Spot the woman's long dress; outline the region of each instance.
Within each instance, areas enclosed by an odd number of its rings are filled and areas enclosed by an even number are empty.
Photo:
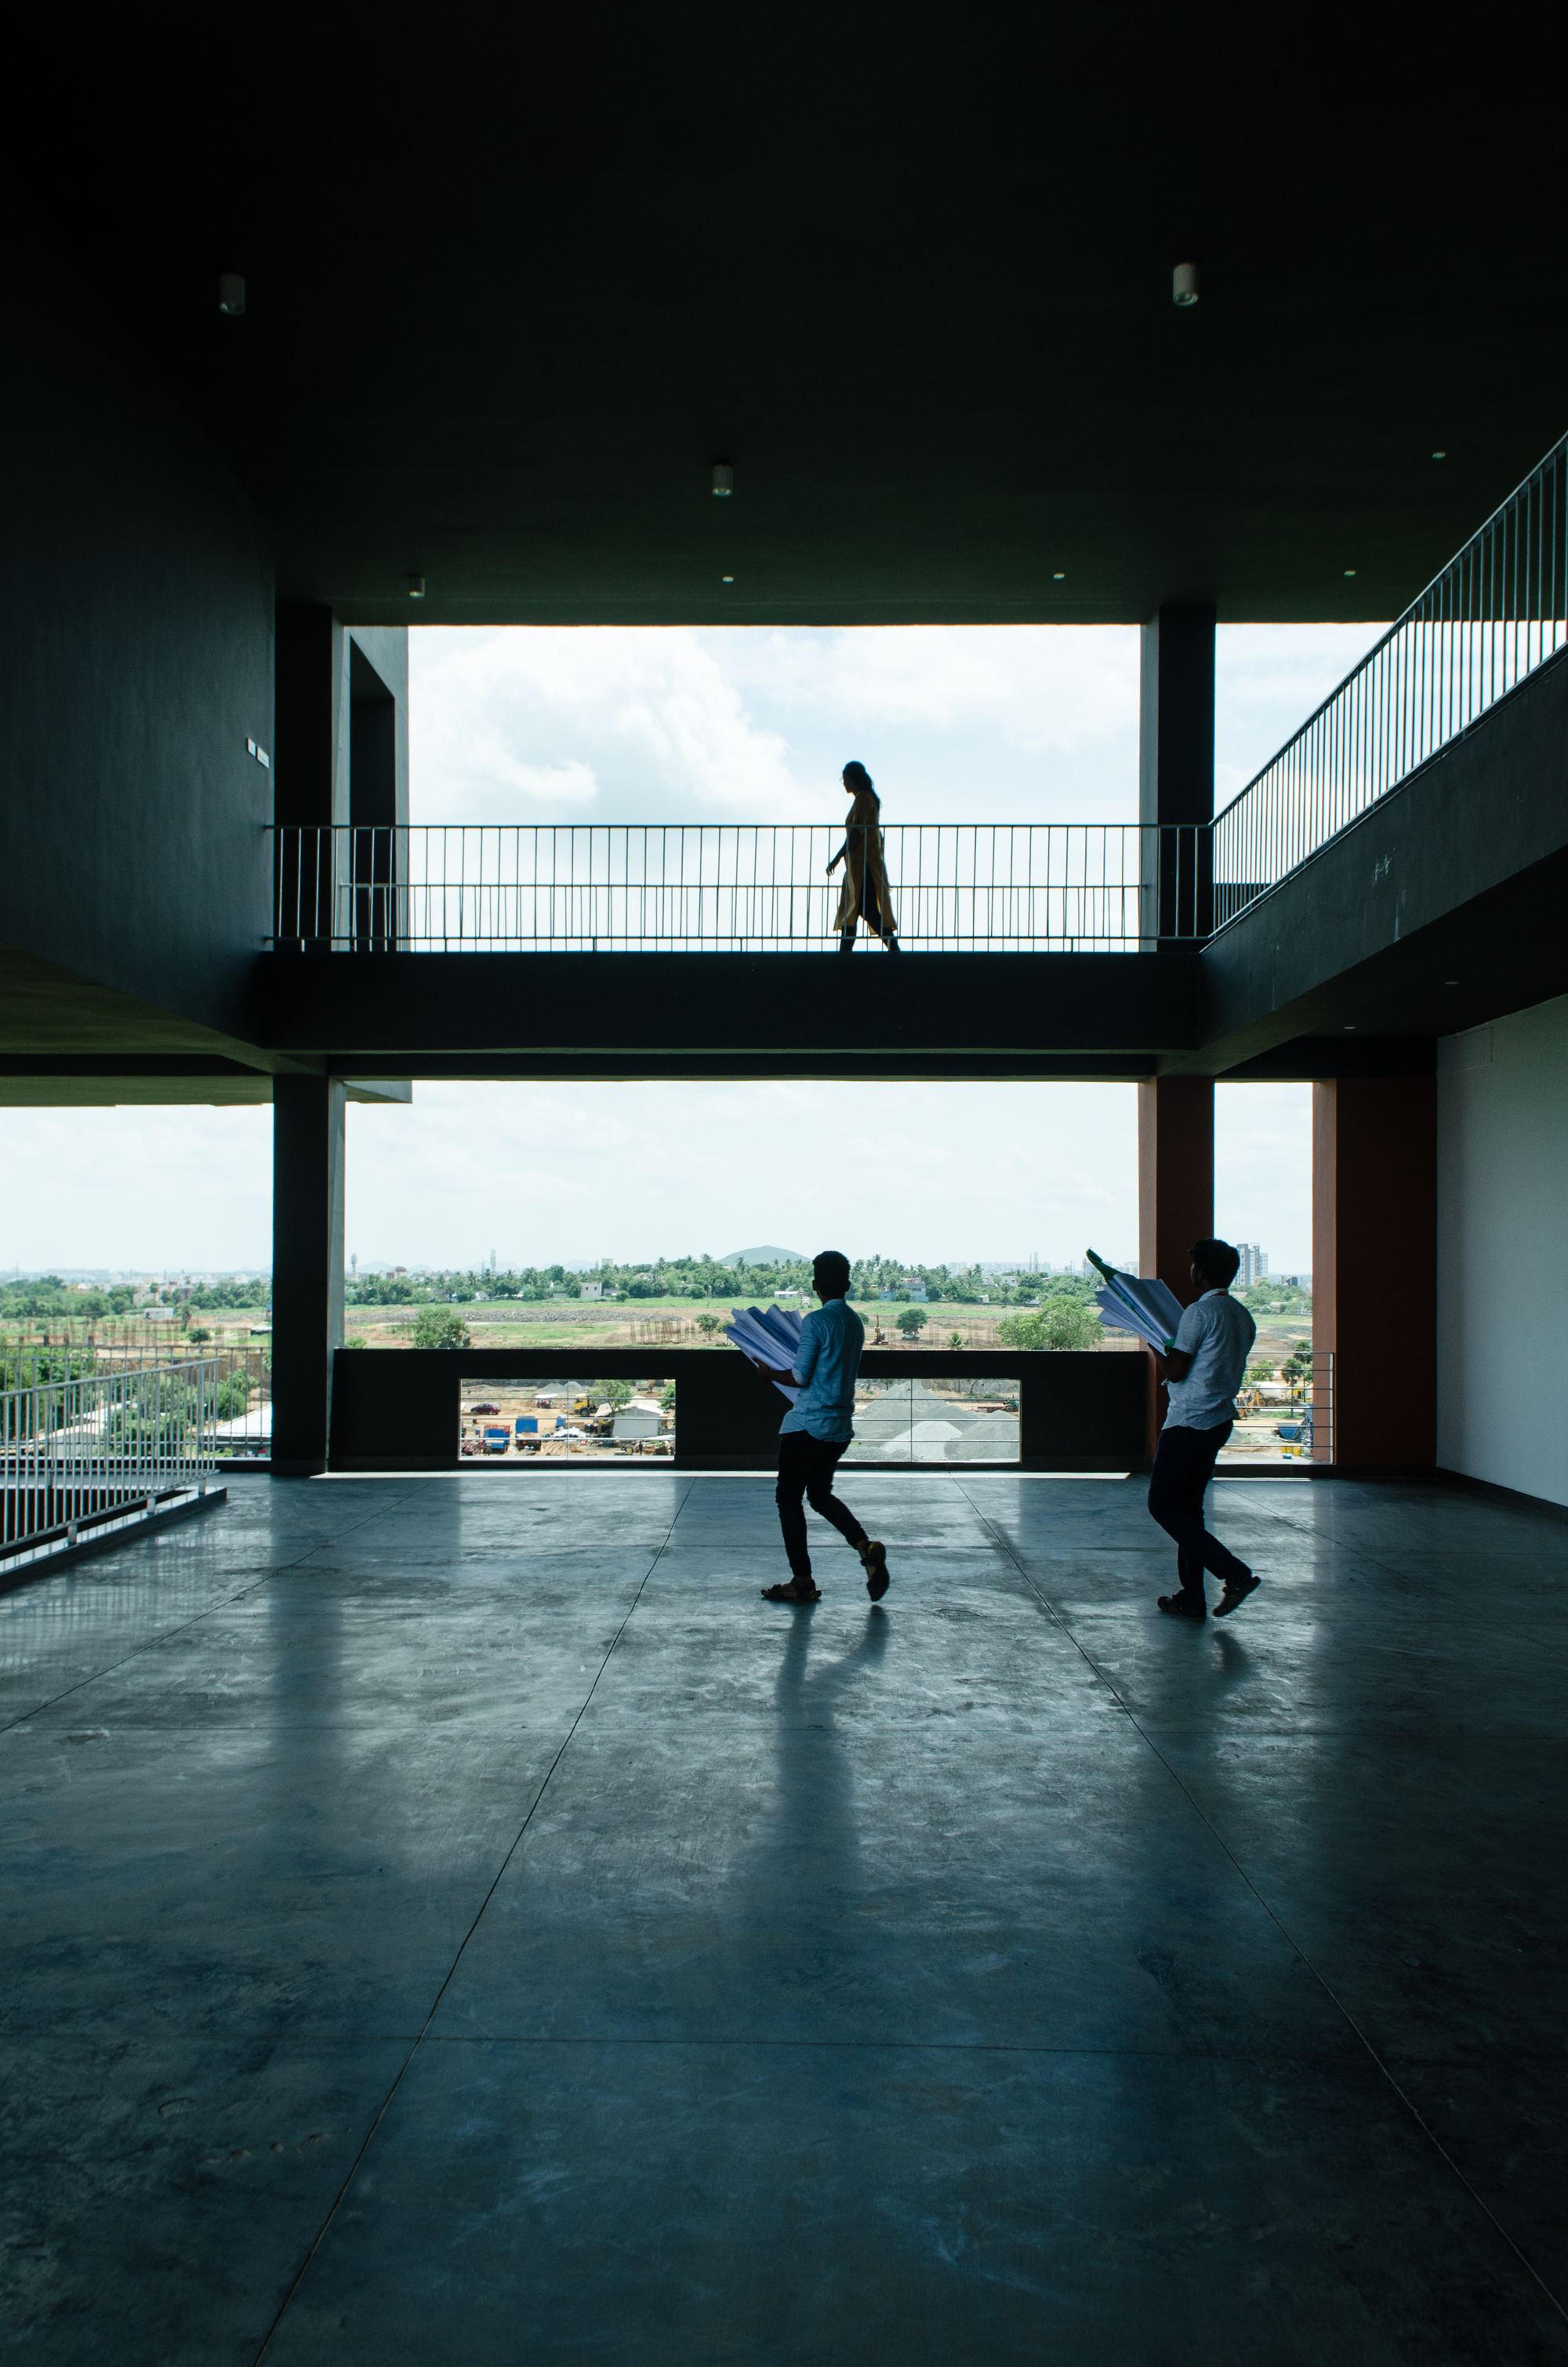
[[[863,917],[869,928],[886,941],[895,936],[897,924],[891,906],[886,877],[883,832],[879,825],[880,802],[875,796],[863,791],[856,796],[847,818],[845,871],[834,927],[840,935],[852,934],[858,917]]]

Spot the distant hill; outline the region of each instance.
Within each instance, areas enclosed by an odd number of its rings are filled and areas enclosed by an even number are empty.
[[[776,1265],[782,1263],[805,1262],[806,1253],[772,1245],[760,1245],[740,1250],[722,1257],[717,1263],[727,1266]]]

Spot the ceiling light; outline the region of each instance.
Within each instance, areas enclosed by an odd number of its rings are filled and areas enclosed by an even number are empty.
[[[1450,979],[1443,981],[1446,987],[1457,987],[1460,982],[1457,979]]]
[[[411,575],[407,580],[408,596],[412,599],[423,599],[425,595],[425,578],[422,575]]]
[[[1431,457],[1434,461],[1446,459],[1447,456],[1446,450],[1433,450]]]
[[[1343,1032],[1356,1032],[1354,1023],[1347,1023],[1344,1027]]]
[[[219,308],[221,312],[231,317],[243,315],[246,308],[244,277],[237,273],[222,272],[219,278]]]
[[[1344,574],[1347,579],[1354,577],[1357,572],[1354,568],[1344,570]]]
[[[1196,263],[1185,262],[1176,266],[1173,272],[1172,297],[1173,303],[1179,308],[1187,308],[1196,304],[1199,300],[1199,274]]]
[[[1053,580],[1057,581],[1061,581],[1065,580],[1065,572],[1059,571],[1055,572]]]
[[[733,583],[736,578],[731,574],[726,574],[720,580],[726,583]]]
[[[733,493],[734,471],[730,464],[716,463],[712,470],[712,492],[716,497],[727,497]]]

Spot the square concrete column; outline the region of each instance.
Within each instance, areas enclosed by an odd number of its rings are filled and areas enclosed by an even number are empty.
[[[1430,1467],[1436,1461],[1437,1100],[1435,1077],[1335,1079],[1314,1082],[1313,1145],[1314,1353],[1333,1354],[1330,1439],[1323,1439],[1314,1404],[1314,1458],[1344,1467]],[[1328,1379],[1319,1371],[1314,1390]]]
[[[1209,936],[1213,925],[1212,823],[1213,814],[1215,607],[1212,602],[1181,601],[1164,604],[1141,629],[1140,746],[1140,822],[1164,826],[1156,842],[1145,837],[1141,934],[1161,951],[1180,951]]]
[[[1190,1248],[1195,1240],[1213,1236],[1214,1085],[1211,1079],[1172,1076],[1138,1084],[1139,1233],[1139,1274],[1163,1279],[1184,1307],[1196,1297],[1190,1279]],[[1147,1451],[1152,1454],[1165,1410],[1164,1385],[1156,1382],[1152,1356],[1149,1360],[1150,1391]]]
[[[330,1444],[332,1356],[344,1339],[345,1087],[340,1079],[279,1076],[274,1086],[274,1234],[272,1364],[273,1421],[272,1461],[275,1472],[299,1476],[326,1469]]]

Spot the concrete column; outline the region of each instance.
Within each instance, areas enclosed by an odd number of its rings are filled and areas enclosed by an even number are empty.
[[[1436,1459],[1437,1099],[1435,1077],[1335,1079],[1314,1084],[1314,1350],[1332,1352],[1332,1444],[1314,1434],[1314,1458],[1345,1467],[1431,1467]]]
[[[276,699],[273,755],[275,822],[313,830],[349,821],[350,677],[346,635],[328,606],[285,603],[276,610]],[[330,843],[295,841],[279,835],[276,886],[279,942],[299,941],[313,950],[327,950],[334,925],[334,877]]]
[[[1211,602],[1165,603],[1141,631],[1140,764],[1140,822],[1188,826],[1161,836],[1156,862],[1150,848],[1145,861],[1143,933],[1162,950],[1179,950],[1213,930],[1213,863],[1207,825],[1213,816],[1215,606]]]
[[[1196,1297],[1190,1280],[1190,1248],[1195,1240],[1213,1237],[1214,1086],[1211,1079],[1172,1076],[1138,1084],[1139,1274],[1162,1279],[1185,1307]],[[1156,1382],[1151,1357],[1147,1452],[1153,1454],[1156,1432],[1165,1413],[1164,1385]]]
[[[340,1079],[279,1076],[274,1085],[273,1465],[276,1472],[303,1476],[326,1469],[329,1450],[333,1353],[344,1340],[344,1085]]]

